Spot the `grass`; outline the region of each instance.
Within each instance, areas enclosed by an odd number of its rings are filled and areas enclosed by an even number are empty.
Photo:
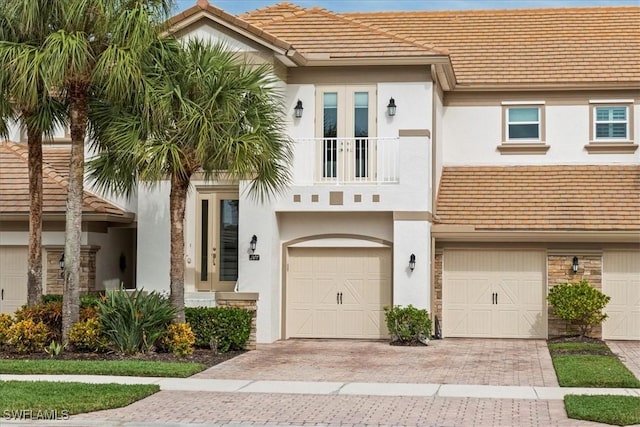
[[[159,385],[86,384],[80,383],[0,381],[0,414],[8,418],[33,420],[38,419],[66,419],[69,415],[113,408],[123,407],[159,391]]]
[[[565,387],[592,387],[615,388],[640,388],[640,381],[614,356],[590,355],[581,355],[558,355],[552,356],[553,363],[560,386]]]
[[[640,424],[640,397],[630,396],[596,395],[566,395],[564,400],[567,413],[570,418],[584,420],[592,421],[622,426],[636,424]]]
[[[166,362],[129,360],[115,361],[64,360],[45,359],[41,360],[0,360],[0,374],[57,374],[134,376],[155,377],[173,377],[184,378],[206,369],[205,365],[197,363],[184,362]]]
[[[551,352],[556,351],[579,352],[602,352],[611,353],[609,347],[605,344],[599,344],[579,342],[563,342],[561,343],[552,343],[548,344],[548,347]]]

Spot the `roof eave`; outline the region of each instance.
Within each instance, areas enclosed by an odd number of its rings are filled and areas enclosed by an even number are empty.
[[[541,242],[607,243],[637,243],[640,239],[640,230],[537,230],[533,229],[527,230],[495,230],[477,229],[472,225],[433,224],[431,234],[437,241],[446,242],[491,242],[495,241],[506,242],[526,242],[530,243]]]
[[[561,82],[539,83],[526,82],[512,83],[470,83],[460,82],[456,84],[455,91],[476,91],[480,92],[495,91],[526,91],[573,90],[637,90],[640,85],[640,81],[629,81],[611,82],[594,81],[590,82]]]
[[[82,222],[102,222],[128,224],[135,222],[135,214],[130,212],[126,212],[121,215],[102,213],[82,213]],[[28,221],[28,213],[0,213],[0,222],[15,222]],[[49,221],[54,222],[65,221],[66,214],[62,212],[58,213],[43,213],[42,218],[43,221]]]

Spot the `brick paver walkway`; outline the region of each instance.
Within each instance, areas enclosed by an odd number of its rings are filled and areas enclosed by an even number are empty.
[[[562,401],[541,401],[506,399],[347,396],[272,394],[236,394],[201,392],[172,392],[164,391],[124,408],[74,416],[71,420],[108,420],[114,422],[149,422],[227,424],[234,425],[328,425],[344,426],[353,425],[409,425],[452,426],[579,426],[585,424],[566,417]],[[599,424],[586,423],[595,426]]]

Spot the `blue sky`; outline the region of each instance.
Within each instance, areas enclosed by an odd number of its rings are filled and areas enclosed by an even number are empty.
[[[630,5],[640,5],[640,0],[397,0],[393,1],[385,0],[286,0],[304,7],[319,6],[336,12],[359,11],[406,10],[449,10],[472,9],[519,8],[554,7],[593,6]],[[210,3],[232,14],[237,14],[278,3],[283,0],[209,0]],[[179,12],[194,5],[197,0],[176,0]]]

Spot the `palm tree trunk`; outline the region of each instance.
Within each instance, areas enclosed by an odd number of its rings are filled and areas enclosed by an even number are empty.
[[[171,177],[170,208],[170,221],[171,227],[170,234],[171,238],[170,247],[170,303],[177,309],[176,322],[185,322],[184,304],[184,220],[187,195],[190,180],[189,176],[181,176],[174,172]]]
[[[71,83],[69,89],[69,107],[70,129],[72,144],[67,201],[64,260],[65,261],[64,276],[62,326],[62,339],[65,345],[68,341],[68,335],[72,326],[79,321],[80,264],[81,248],[83,189],[84,167],[84,141],[86,133],[88,114],[88,101],[87,86],[82,83]]]
[[[43,189],[42,164],[42,132],[32,126],[28,126],[27,130],[28,152],[28,163],[29,185],[30,200],[29,219],[29,246],[28,265],[27,288],[27,305],[32,306],[41,302],[43,289],[42,286],[42,251],[41,247],[42,239],[42,211]]]

